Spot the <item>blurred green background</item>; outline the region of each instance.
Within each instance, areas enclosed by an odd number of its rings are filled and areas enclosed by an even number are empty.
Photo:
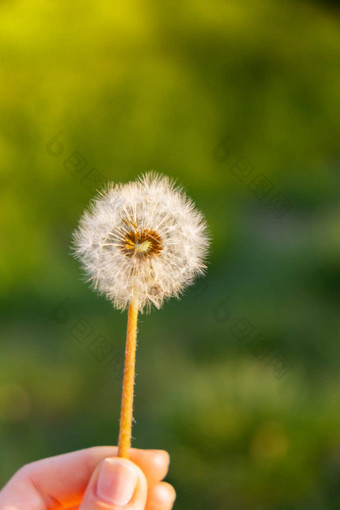
[[[173,0],[160,2],[128,0],[118,5],[108,0],[84,1],[3,0],[0,4],[0,125],[2,241],[0,260],[1,284],[0,409],[0,484],[25,462],[75,449],[117,442],[126,315],[113,310],[111,304],[91,291],[82,280],[81,269],[70,253],[71,233],[96,190],[107,181],[125,182],[152,168],[180,181],[207,217],[213,241],[207,275],[186,293],[181,301],[172,300],[161,310],[140,318],[134,438],[135,447],[168,449],[173,460],[168,480],[178,489],[177,509],[291,510],[340,509],[340,476],[339,347],[340,219],[338,155],[336,151],[337,93],[339,86],[339,17],[334,2],[254,0],[195,2]]]

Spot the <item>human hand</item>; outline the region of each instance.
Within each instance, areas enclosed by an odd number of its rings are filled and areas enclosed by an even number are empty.
[[[171,510],[175,499],[175,491],[172,486],[162,481],[167,474],[169,463],[169,456],[166,451],[156,450],[143,450],[131,449],[130,456],[131,460],[122,459],[117,457],[118,451],[116,447],[96,447],[74,452],[38,461],[27,465],[20,469],[0,492],[0,510],[117,510],[121,509],[130,510]]]

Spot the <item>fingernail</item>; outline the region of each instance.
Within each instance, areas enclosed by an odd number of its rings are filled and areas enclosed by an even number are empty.
[[[113,505],[124,506],[128,504],[132,498],[138,481],[138,475],[135,470],[121,459],[106,459],[102,464],[99,471],[97,485],[97,495],[102,501]]]

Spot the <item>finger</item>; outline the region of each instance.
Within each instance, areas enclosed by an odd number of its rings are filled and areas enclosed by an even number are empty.
[[[176,499],[176,493],[174,488],[169,483],[163,482],[156,485],[149,489],[147,499],[146,510],[171,510]],[[67,510],[79,510],[79,505],[71,507],[73,508],[68,507]]]
[[[120,509],[129,510],[145,510],[147,495],[147,482],[144,474],[140,468],[135,464],[127,459],[115,458],[109,458],[104,460],[96,470],[91,479],[81,504],[78,510],[116,510]]]
[[[131,449],[130,460],[139,466],[144,473],[147,479],[148,485],[150,487],[154,485],[164,479],[168,473],[170,461],[170,456],[166,451],[162,450],[147,450]]]
[[[150,489],[148,494],[146,510],[171,510],[175,501],[176,497],[176,493],[174,488],[168,483],[163,482],[156,485]]]
[[[0,493],[0,503],[23,505],[26,510],[53,508],[53,501],[57,501],[66,506],[70,506],[79,504],[91,477],[95,469],[104,458],[117,456],[118,451],[116,447],[96,447],[35,462],[26,466],[18,472]],[[169,459],[167,452],[159,450],[144,450],[130,449],[130,459],[141,468],[147,478],[150,487],[165,477],[168,469]],[[31,494],[31,499],[39,502],[39,506],[28,506],[25,495]]]

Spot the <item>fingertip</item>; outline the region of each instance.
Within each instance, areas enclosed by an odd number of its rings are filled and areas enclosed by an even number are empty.
[[[168,452],[161,450],[143,450],[131,449],[131,460],[139,465],[147,477],[148,481],[151,486],[160,481],[167,475],[169,467],[170,459]]]
[[[170,463],[170,456],[168,452],[164,450],[151,450],[153,453],[153,464],[156,469],[160,471],[164,472],[164,477],[165,477],[168,471]]]
[[[107,458],[100,464],[95,491],[98,500],[112,505],[125,506],[130,502],[136,490],[140,475],[139,469],[131,462],[125,459],[117,458]]]
[[[154,486],[149,492],[150,510],[155,510],[168,509],[172,508],[177,496],[175,490],[173,486],[165,482],[161,482]]]
[[[95,508],[101,508],[110,505],[110,508],[144,508],[147,496],[147,483],[143,471],[133,462],[127,459],[115,457],[111,457],[103,460],[99,465],[94,473],[86,492],[80,510],[92,510]]]

